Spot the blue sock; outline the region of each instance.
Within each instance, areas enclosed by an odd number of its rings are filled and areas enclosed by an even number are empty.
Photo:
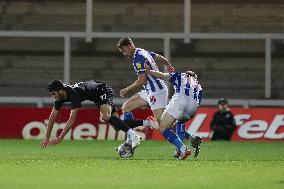
[[[185,139],[189,139],[187,140],[192,141],[194,137],[195,136],[193,136],[187,132],[185,128],[185,124],[180,122],[176,122],[176,132],[179,137],[181,140],[182,141]]]
[[[176,133],[182,142],[184,140],[185,136],[185,124],[178,122],[176,122]]]
[[[170,128],[166,128],[168,129],[165,129],[162,133],[166,140],[167,140],[171,143],[176,146],[177,149],[180,149],[183,145],[182,141],[179,138]]]
[[[134,119],[133,113],[131,112],[124,112],[124,120],[130,120]]]

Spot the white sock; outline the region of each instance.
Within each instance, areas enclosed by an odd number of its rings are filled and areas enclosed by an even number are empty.
[[[179,150],[183,153],[186,151],[186,146],[184,144]]]
[[[127,135],[131,138],[136,134],[132,129],[130,129],[127,131]]]
[[[149,126],[150,124],[149,120],[145,119],[147,120],[143,120],[143,126]]]

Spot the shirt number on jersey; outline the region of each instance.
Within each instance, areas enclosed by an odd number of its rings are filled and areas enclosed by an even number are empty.
[[[100,96],[101,100],[105,100],[106,98],[106,94],[104,94]]]
[[[156,100],[155,96],[151,96],[150,99],[150,101],[153,105],[156,101]]]

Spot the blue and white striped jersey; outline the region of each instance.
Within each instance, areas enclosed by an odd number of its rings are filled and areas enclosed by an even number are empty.
[[[193,77],[186,73],[171,72],[170,75],[171,76],[170,80],[173,84],[174,85],[175,93],[183,94],[184,95],[193,97],[197,102],[200,105],[202,97],[202,88],[198,81]]]
[[[138,75],[142,74],[146,72],[145,68],[146,64],[150,66],[152,70],[159,71],[159,70],[154,60],[154,58],[156,55],[156,53],[147,51],[143,49],[139,48],[136,48],[133,58],[133,65],[134,69]],[[155,78],[148,74],[147,75],[147,82],[144,86],[144,88],[148,95],[151,93],[155,93],[165,89],[167,89],[167,87],[164,82],[164,81],[158,78]]]

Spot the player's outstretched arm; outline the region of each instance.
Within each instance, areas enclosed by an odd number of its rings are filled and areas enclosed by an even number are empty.
[[[155,62],[165,65],[167,67],[167,71],[170,72],[174,72],[175,70],[174,68],[168,60],[169,59],[167,59],[161,55],[157,54],[156,55],[154,58]]]
[[[53,126],[56,118],[59,112],[59,111],[54,108],[53,108],[49,117],[49,118],[47,126],[47,131],[45,136],[41,143],[41,147],[45,148],[50,142],[50,137]]]
[[[125,88],[120,91],[120,95],[121,97],[125,97],[129,92],[140,88],[147,82],[146,73],[142,73],[144,74],[139,75],[137,80],[132,84]]]
[[[168,80],[166,81],[170,80],[170,76],[171,77],[169,73],[164,73],[157,71],[151,70],[149,66],[146,66],[146,73],[151,75],[151,76],[165,80]]]
[[[68,133],[72,126],[75,122],[79,108],[75,108],[77,109],[72,109],[70,113],[70,115],[65,127],[61,133],[58,137],[52,140],[51,140],[50,144],[53,145],[59,144],[63,139],[67,133]]]

